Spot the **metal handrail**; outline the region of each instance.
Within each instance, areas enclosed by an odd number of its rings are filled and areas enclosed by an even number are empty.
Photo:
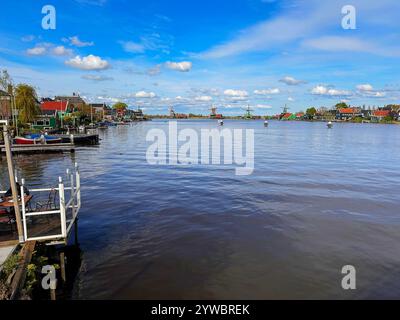
[[[77,164],[75,164],[75,174],[67,170],[67,175],[71,184],[71,187],[66,187],[61,177],[59,179],[58,188],[49,188],[31,189],[30,192],[41,192],[57,190],[59,194],[59,209],[34,212],[27,212],[26,209],[25,198],[21,197],[22,216],[24,239],[24,241],[32,240],[36,240],[40,241],[49,240],[62,239],[66,240],[81,207],[81,200],[80,175]],[[49,215],[60,214],[60,223],[61,233],[59,234],[43,236],[29,237],[28,231],[27,220],[28,217]],[[70,190],[70,199],[66,203],[65,190]],[[67,219],[67,209],[72,209],[72,219]],[[21,179],[21,194],[24,194],[24,187],[25,183],[24,179]],[[74,186],[74,181],[76,181],[76,186]]]

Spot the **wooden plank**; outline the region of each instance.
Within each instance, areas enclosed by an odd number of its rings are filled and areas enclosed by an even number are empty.
[[[0,247],[6,247],[16,245],[20,242],[17,240],[9,240],[7,241],[1,241],[0,243]]]
[[[14,153],[21,153],[50,152],[57,152],[68,151],[73,152],[75,149],[75,145],[70,143],[63,143],[59,144],[46,144],[40,145],[42,144],[32,145],[13,145],[10,150]],[[2,154],[6,151],[4,146],[0,146]]]
[[[36,245],[36,241],[27,241],[24,245],[19,254],[21,258],[21,260],[18,266],[10,286],[11,290],[10,300],[14,300],[19,298],[20,293],[23,288],[25,282],[27,271],[27,267],[31,260]]]

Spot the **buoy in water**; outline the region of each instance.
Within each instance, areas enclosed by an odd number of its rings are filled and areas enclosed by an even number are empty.
[[[264,122],[264,126],[267,127],[268,127],[269,124],[267,120],[265,121]]]
[[[219,120],[218,122],[220,126],[223,126],[224,123],[223,120]]]
[[[333,126],[333,124],[330,120],[327,124],[328,129],[329,128],[332,128]]]

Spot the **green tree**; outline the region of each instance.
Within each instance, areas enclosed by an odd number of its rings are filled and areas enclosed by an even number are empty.
[[[19,84],[15,89],[15,100],[16,106],[19,111],[19,120],[23,123],[28,123],[33,122],[36,116],[40,113],[40,109],[38,103],[36,91],[33,87],[26,84]]]
[[[350,107],[344,102],[339,102],[341,103],[337,103],[335,106],[336,109],[346,108]]]
[[[312,117],[315,116],[315,115],[317,111],[315,107],[311,107],[307,109],[306,112],[307,115]]]
[[[128,105],[125,103],[122,102],[118,102],[113,105],[113,109],[121,110],[122,109],[124,110],[128,108]]]
[[[387,116],[383,118],[382,121],[384,123],[391,123],[393,121],[393,117],[391,116]]]
[[[0,72],[0,89],[2,89],[4,91],[8,92],[8,87],[10,84],[11,86],[13,82],[12,79],[7,70],[6,71],[5,69]]]

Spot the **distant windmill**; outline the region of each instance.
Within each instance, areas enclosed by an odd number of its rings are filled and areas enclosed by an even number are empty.
[[[291,108],[287,107],[286,103],[284,107],[281,107],[282,110],[283,108],[283,112],[281,113],[285,114],[289,112],[287,111]]]
[[[172,106],[170,106],[169,109],[169,115],[171,118],[175,118],[175,113]]]
[[[253,117],[251,113],[251,111],[254,111],[250,108],[249,104],[245,110],[246,112],[244,116],[244,119],[253,119]]]
[[[210,116],[211,117],[215,117],[217,113],[217,108],[213,105],[209,110],[211,111]]]

